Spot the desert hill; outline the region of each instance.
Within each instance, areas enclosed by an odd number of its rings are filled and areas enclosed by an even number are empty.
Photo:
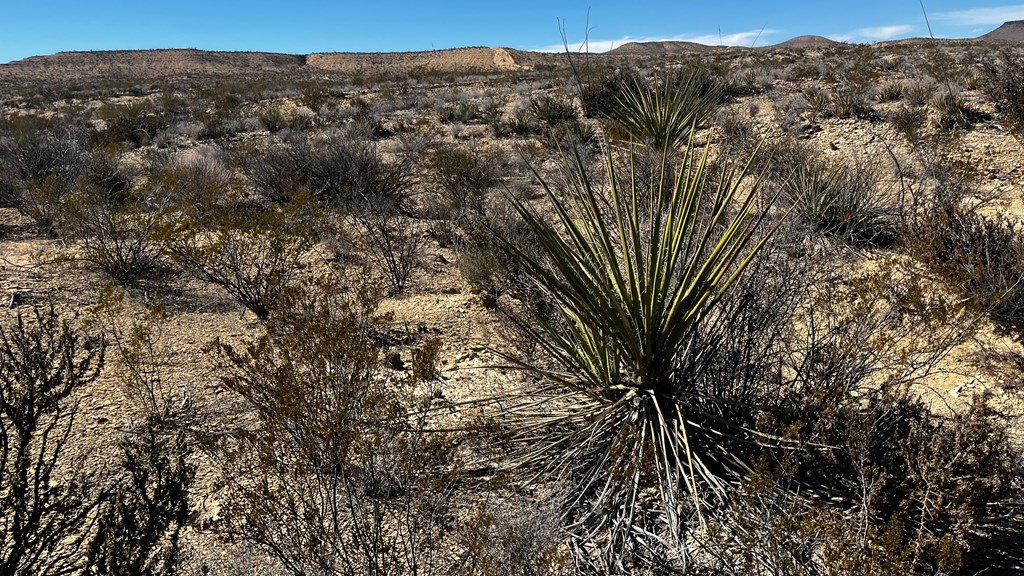
[[[1024,41],[1024,20],[1017,20],[1004,23],[998,28],[977,38],[980,40],[1022,41]]]
[[[652,41],[650,42],[630,42],[609,51],[604,54],[620,56],[649,56],[665,54],[681,54],[706,53],[711,51],[725,49],[725,46],[710,46],[693,42],[677,41]]]
[[[827,48],[841,44],[841,43],[822,36],[812,35],[804,35],[795,37],[783,42],[769,46],[767,48],[816,49]]]
[[[732,49],[746,49],[746,47],[732,46],[711,46],[698,43],[681,41],[654,41],[650,42],[631,42],[609,51],[605,54],[620,56],[646,56],[688,54],[706,54],[713,51]],[[826,48],[840,44],[840,43],[821,36],[806,35],[796,37],[778,44],[762,47],[758,49],[770,49],[774,48],[791,49],[817,49]]]

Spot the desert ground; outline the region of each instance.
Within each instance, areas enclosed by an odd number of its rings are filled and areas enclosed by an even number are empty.
[[[990,38],[849,45],[809,36],[766,48],[715,48],[679,43],[632,44],[606,54],[544,54],[492,47],[396,54],[205,53],[197,50],[62,53],[0,65],[0,368],[4,475],[0,481],[0,574],[1009,574],[1021,572],[1024,332],[1024,50],[1009,25]],[[630,299],[597,282],[571,298],[562,292],[624,264],[630,221],[647,251],[680,198],[671,189],[679,181],[707,185],[688,232],[684,257],[707,263],[731,221],[748,237],[721,259],[723,277],[694,308],[661,371],[648,380],[652,352],[611,344],[614,368],[587,365],[584,342],[621,343],[651,327],[616,330],[606,314]],[[592,268],[593,253],[559,268],[576,221],[609,226],[611,260]],[[719,221],[708,206],[746,169]],[[616,215],[617,189],[639,210],[633,221]],[[688,110],[681,124],[657,113]],[[665,285],[684,286],[678,269]]]

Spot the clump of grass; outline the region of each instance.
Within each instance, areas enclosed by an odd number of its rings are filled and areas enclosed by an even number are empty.
[[[922,136],[921,132],[926,127],[927,119],[927,113],[924,108],[901,105],[898,109],[890,113],[888,118],[894,129],[905,137],[909,143],[913,145],[918,143]]]
[[[819,116],[823,117],[831,114],[830,101],[827,93],[821,89],[816,87],[812,87],[804,90],[802,94],[805,101],[809,109],[813,111]]]
[[[888,81],[890,82],[883,83],[876,95],[876,99],[880,102],[895,102],[903,99],[906,91],[906,87],[902,82],[896,81]]]
[[[938,128],[946,130],[968,129],[974,124],[985,117],[979,110],[968,104],[961,94],[947,91],[941,93],[932,100],[931,106],[936,112],[935,124]]]
[[[900,223],[898,208],[895,199],[880,189],[878,180],[873,174],[862,167],[851,167],[844,164],[829,164],[812,156],[799,163],[791,174],[782,183],[782,197],[800,220],[817,233],[846,241],[856,245],[889,246],[898,238]]]

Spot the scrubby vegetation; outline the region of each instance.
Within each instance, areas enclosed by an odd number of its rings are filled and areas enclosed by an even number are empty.
[[[1016,573],[1024,530],[1020,460],[1024,254],[1019,179],[1021,56],[1011,45],[996,51],[908,42],[883,46],[713,51],[683,59],[569,55],[564,62],[487,76],[337,74],[321,78],[199,79],[160,85],[23,87],[0,92],[0,521],[0,574],[104,575],[379,574],[565,575],[586,574],[812,575]]]

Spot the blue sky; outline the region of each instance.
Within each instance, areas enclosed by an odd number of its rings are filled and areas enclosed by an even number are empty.
[[[68,50],[175,48],[187,47],[214,50],[253,50],[299,54],[332,51],[400,51],[480,45],[549,50],[561,47],[557,21],[564,21],[569,40],[576,45],[585,38],[588,10],[590,50],[599,51],[633,40],[690,40],[708,44],[759,45],[777,43],[797,35],[816,34],[853,43],[928,35],[918,0],[681,0],[626,3],[622,0],[388,1],[363,0],[358,2],[313,0],[227,2],[212,0],[3,0],[0,10],[0,62]],[[977,36],[1009,20],[1024,19],[1024,4],[1002,4],[997,2],[924,0],[936,36],[956,38]]]

